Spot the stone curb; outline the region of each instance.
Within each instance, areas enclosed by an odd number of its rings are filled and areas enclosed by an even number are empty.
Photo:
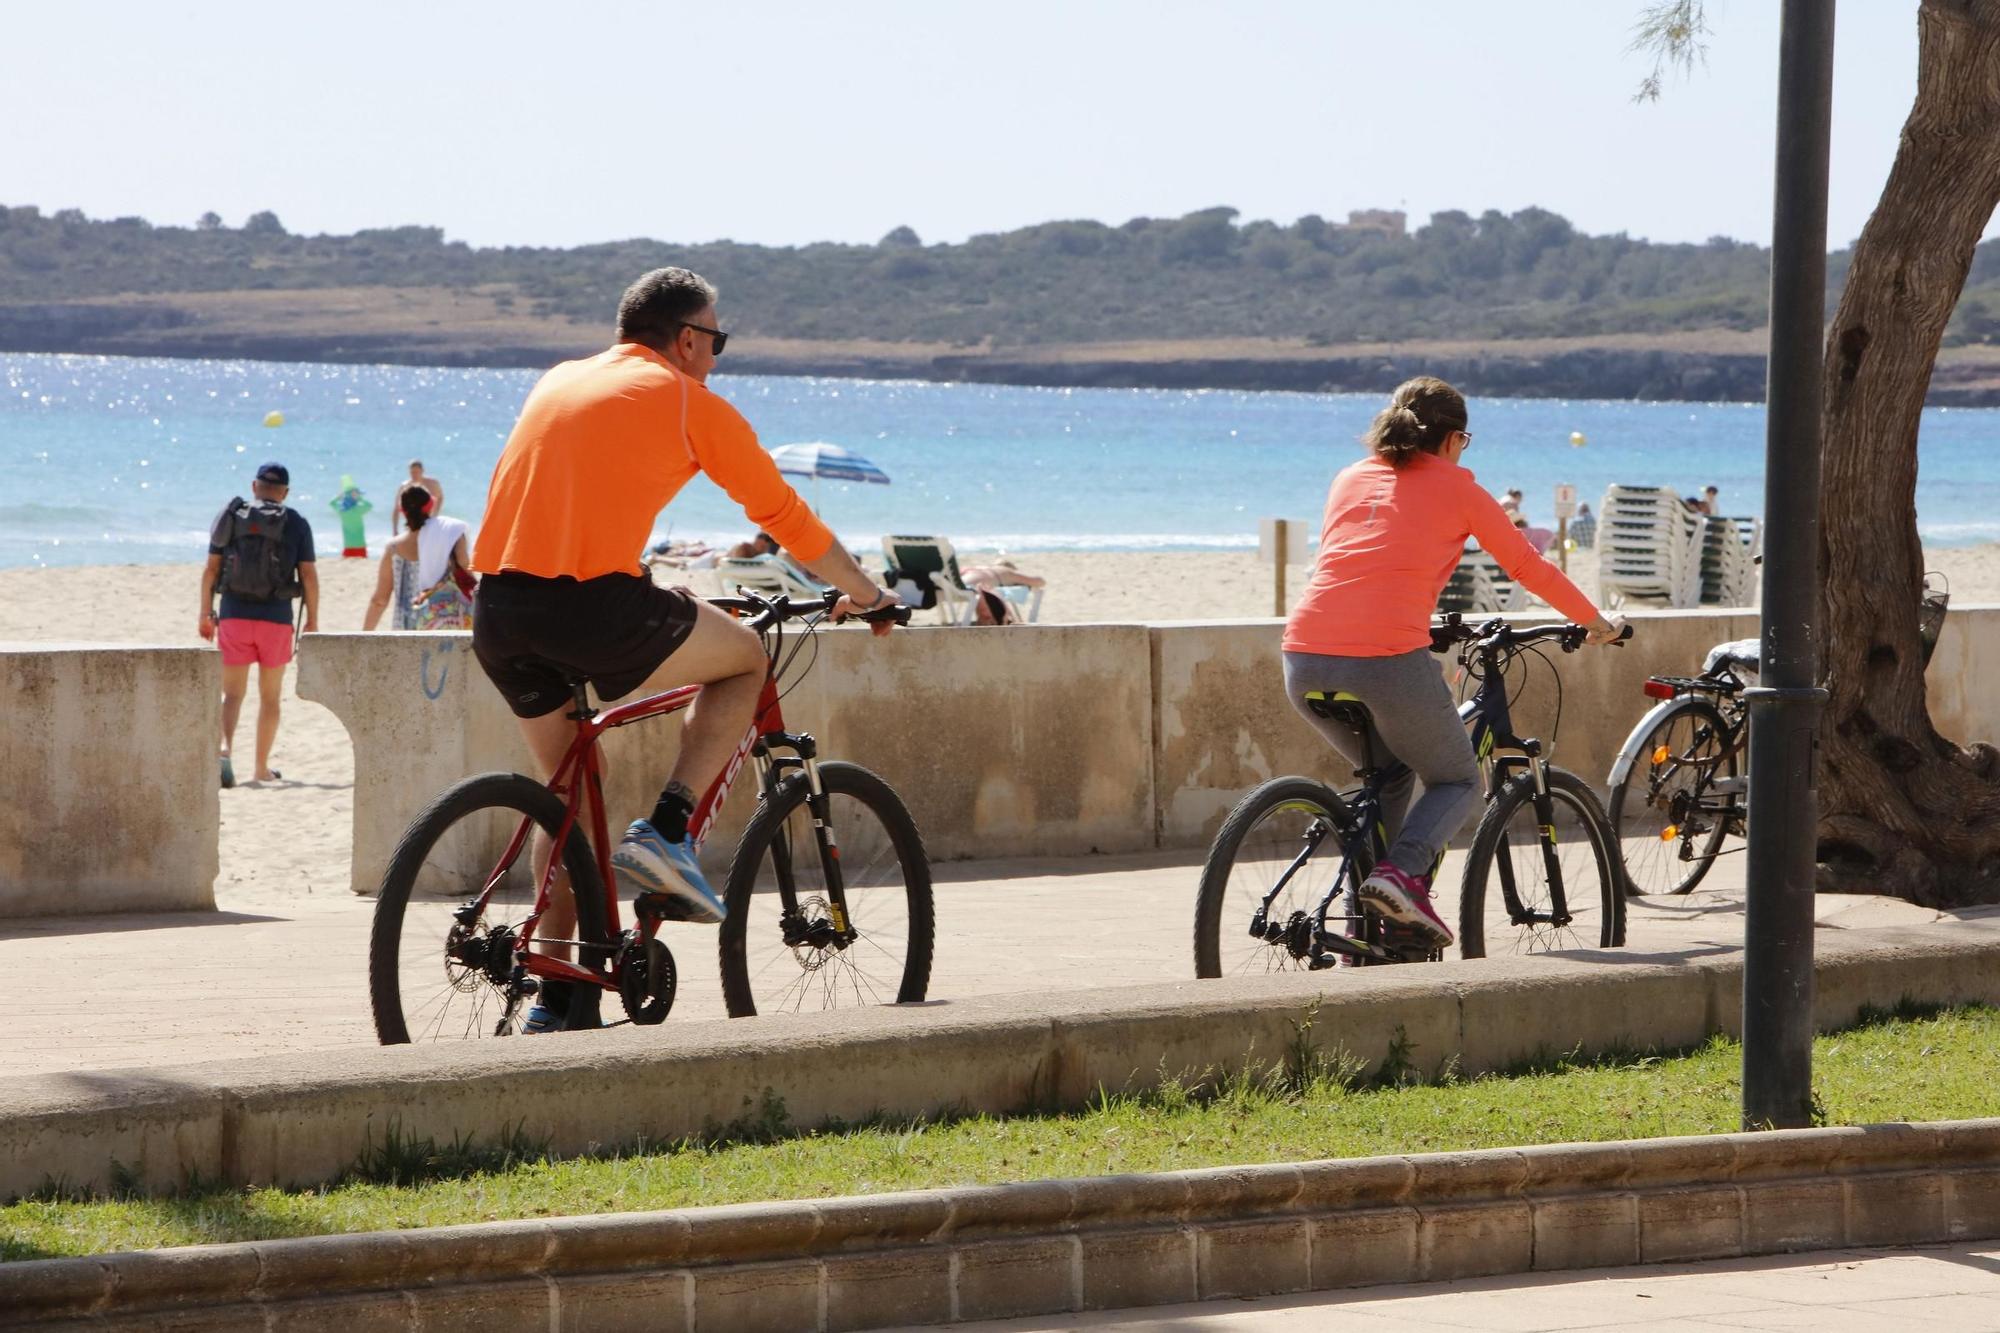
[[[356,1328],[429,1326],[487,1314],[553,1328],[865,1328],[897,1323],[964,1320],[1522,1272],[1743,1256],[1825,1248],[1970,1240],[2000,1235],[2000,1119],[1549,1146],[1177,1172],[247,1243],[0,1265],[0,1310],[32,1327],[82,1319],[90,1327],[272,1327],[306,1315]]]
[[[395,1123],[408,1136],[495,1142],[514,1132],[544,1141],[556,1156],[704,1134],[756,1110],[766,1094],[782,1101],[793,1126],[958,1112],[997,1114],[1082,1105],[1101,1088],[1144,1090],[1163,1081],[1280,1062],[1309,1013],[1314,1044],[1376,1064],[1401,1043],[1425,1075],[1451,1065],[1467,1075],[1503,1069],[1541,1054],[1688,1047],[1738,1025],[1741,953],[1714,950],[1674,954],[1593,953],[1000,997],[824,1014],[691,1023],[516,1042],[336,1049],[289,1057],[145,1070],[55,1074],[0,1082],[0,1199],[32,1193],[52,1181],[72,1189],[107,1189],[116,1182],[165,1193],[192,1179],[235,1185],[318,1185],[338,1178]],[[1821,932],[1816,979],[1816,1022],[1823,1031],[1903,1001],[2000,1003],[2000,923],[1962,922],[1856,933]]]

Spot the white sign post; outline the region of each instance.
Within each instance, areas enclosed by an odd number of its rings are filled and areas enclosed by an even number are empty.
[[[1274,614],[1282,619],[1288,612],[1286,582],[1287,564],[1292,562],[1303,563],[1310,557],[1306,524],[1280,518],[1260,519],[1260,558],[1272,560],[1275,590]]]
[[[1575,485],[1559,484],[1555,487],[1554,508],[1558,523],[1557,540],[1560,567],[1567,573],[1567,561],[1568,545],[1567,528],[1569,519],[1575,514],[1577,506]]]

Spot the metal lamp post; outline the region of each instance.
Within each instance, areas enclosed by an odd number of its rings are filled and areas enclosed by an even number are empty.
[[[1812,1122],[1813,945],[1816,850],[1815,734],[1826,691],[1817,685],[1817,561],[1825,296],[1826,222],[1835,0],[1784,0],[1780,48],[1771,295],[1760,684],[1745,694],[1750,708],[1748,892],[1743,1002],[1743,1123],[1746,1128],[1806,1126]]]

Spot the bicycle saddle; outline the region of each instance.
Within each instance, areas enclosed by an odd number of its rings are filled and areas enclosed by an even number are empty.
[[[1371,720],[1367,706],[1355,696],[1343,691],[1336,691],[1330,696],[1324,691],[1308,691],[1304,696],[1308,708],[1317,716],[1343,724],[1366,734]]]
[[[1754,680],[1760,664],[1760,640],[1751,638],[1717,644],[1709,650],[1703,666],[1704,675],[1725,668],[1741,676],[1748,672],[1748,679]]]

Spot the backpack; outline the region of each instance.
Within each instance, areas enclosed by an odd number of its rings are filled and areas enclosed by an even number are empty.
[[[225,547],[219,586],[228,595],[248,602],[270,602],[298,597],[303,591],[285,537],[290,511],[283,505],[266,501],[244,501],[240,497],[233,499],[220,525],[222,538],[213,544]]]

